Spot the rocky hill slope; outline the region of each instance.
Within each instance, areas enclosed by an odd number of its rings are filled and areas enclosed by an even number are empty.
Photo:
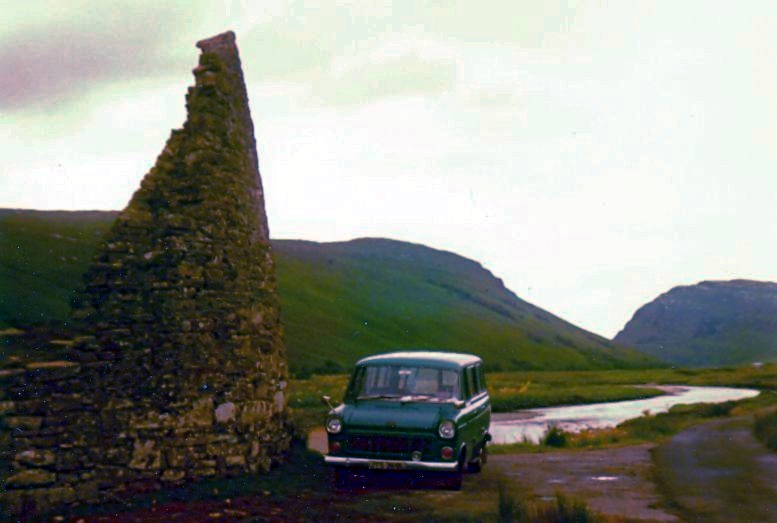
[[[706,281],[695,285],[676,287],[639,309],[621,332],[615,337],[615,341],[675,364],[698,366],[732,365],[760,361],[777,361],[777,283],[742,280],[728,281]]]

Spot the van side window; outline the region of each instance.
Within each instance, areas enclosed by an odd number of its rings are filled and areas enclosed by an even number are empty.
[[[465,400],[469,399],[471,397],[471,393],[467,377],[466,369],[462,369],[461,374],[461,398]]]
[[[470,393],[468,397],[474,396],[478,394],[478,390],[475,378],[475,370],[474,366],[470,366],[465,369],[466,373],[467,382]]]
[[[479,365],[473,366],[473,373],[475,381],[476,390],[480,393],[483,392],[484,388],[483,384]]]
[[[482,365],[478,365],[478,374],[480,379],[480,383],[482,388],[482,390],[487,390],[487,386],[486,383],[484,370]]]

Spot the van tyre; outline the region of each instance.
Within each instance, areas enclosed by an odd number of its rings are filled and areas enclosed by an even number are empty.
[[[472,473],[476,473],[480,472],[487,461],[487,447],[485,443],[480,450],[477,457],[473,460],[468,463],[468,472]]]

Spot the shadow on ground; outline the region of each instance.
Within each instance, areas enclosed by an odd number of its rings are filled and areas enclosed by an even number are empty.
[[[421,476],[403,472],[378,473],[369,471],[350,475],[347,483],[335,485],[332,476],[319,454],[309,451],[300,444],[294,447],[285,464],[264,475],[249,475],[225,479],[203,481],[172,489],[135,492],[121,499],[95,506],[82,506],[43,515],[30,515],[31,520],[39,519],[89,523],[96,522],[137,522],[166,523],[170,521],[204,522],[221,521],[264,521],[268,522],[305,521],[401,521],[430,520],[429,508],[415,508],[412,503],[414,497],[408,496],[409,491],[438,491],[440,478],[434,475]]]

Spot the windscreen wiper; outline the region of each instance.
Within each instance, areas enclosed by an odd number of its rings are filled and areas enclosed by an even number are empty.
[[[399,395],[395,394],[375,394],[371,395],[363,395],[355,397],[358,400],[365,400],[386,399],[396,399],[400,397]]]
[[[401,403],[406,403],[421,400],[428,400],[433,398],[433,396],[426,394],[413,394],[407,395],[401,397]]]

